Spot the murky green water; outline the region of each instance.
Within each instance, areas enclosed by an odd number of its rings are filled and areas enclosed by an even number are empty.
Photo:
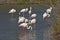
[[[32,12],[37,14],[37,18],[36,16],[37,21],[36,26],[32,32],[28,31],[28,32],[23,31],[23,32],[20,30],[19,29],[17,22],[18,18],[18,14],[21,9],[24,8],[28,7],[29,9],[30,5],[21,5],[9,6],[5,5],[7,6],[3,7],[1,5],[0,14],[0,40],[50,40],[50,38],[46,38],[48,37],[44,38],[44,35],[43,35],[46,29],[47,30],[48,30],[52,24],[52,20],[54,19],[51,19],[52,15],[50,18],[48,18],[45,20],[42,19],[42,16],[46,9],[50,7],[46,5],[39,6],[41,5],[32,5],[34,6],[31,5],[33,7]],[[14,14],[14,18],[11,17],[11,14],[8,14],[8,13],[11,8],[15,8],[17,11],[15,15]],[[23,35],[22,34],[22,33],[26,33]],[[5,9],[5,7],[6,7],[6,8]],[[52,11],[52,13],[53,13],[53,12]],[[13,20],[12,21],[12,19],[13,19]],[[47,34],[48,34],[48,33],[47,32]],[[21,36],[20,37],[20,35],[21,35]]]

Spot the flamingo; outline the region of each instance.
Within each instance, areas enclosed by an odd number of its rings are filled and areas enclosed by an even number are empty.
[[[32,12],[32,8],[31,6],[29,12],[28,10],[29,16],[29,18]]]
[[[28,9],[28,8],[26,8],[25,10],[27,13]]]
[[[27,25],[29,25],[26,20],[25,22],[20,24],[19,27],[22,27],[24,31],[25,28],[30,29],[31,27]]]
[[[28,24],[26,23],[22,23],[18,26],[23,27],[28,27]]]
[[[13,14],[17,11],[15,9],[11,9],[9,12],[10,15],[11,12],[12,16],[13,18]]]
[[[25,32],[25,30],[28,26],[28,24],[26,23],[22,23],[18,25],[20,26],[19,27],[23,29],[21,30],[24,30]]]
[[[18,24],[24,22],[25,18],[26,17],[19,17]]]
[[[19,16],[20,14],[25,12],[25,9],[23,9],[19,12]]]
[[[20,27],[27,28],[27,29],[31,29],[32,31],[32,26],[28,26],[28,24],[26,23],[22,23],[18,26]]]
[[[25,23],[28,23],[30,21],[27,19],[25,19]]]
[[[47,12],[45,13],[49,13],[50,14],[52,10],[52,7],[51,7],[45,11]]]
[[[31,24],[35,24],[36,23],[36,19],[35,18],[31,20]]]
[[[31,18],[35,18],[37,15],[38,14],[33,14],[32,13]]]
[[[32,11],[31,12],[32,8],[31,6],[30,9],[28,13],[30,14],[28,15],[30,15]]]
[[[18,13],[20,14],[18,15],[23,14],[24,17],[24,13],[28,11],[28,8],[25,9],[23,9]]]
[[[45,17],[50,17],[50,14],[49,14],[45,12],[43,15],[43,19],[47,18]]]

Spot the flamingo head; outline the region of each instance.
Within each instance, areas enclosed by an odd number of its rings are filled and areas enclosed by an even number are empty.
[[[30,7],[30,10],[32,10],[32,7]]]
[[[26,13],[28,10],[28,8],[26,8]]]
[[[49,8],[52,9],[52,7]]]

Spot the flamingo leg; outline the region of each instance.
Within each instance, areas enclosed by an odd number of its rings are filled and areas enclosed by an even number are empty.
[[[12,19],[13,17],[13,12],[12,14]]]

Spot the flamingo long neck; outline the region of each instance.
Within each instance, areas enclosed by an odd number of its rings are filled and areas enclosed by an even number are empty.
[[[32,31],[32,27],[30,26],[26,28],[29,29],[31,28]]]

